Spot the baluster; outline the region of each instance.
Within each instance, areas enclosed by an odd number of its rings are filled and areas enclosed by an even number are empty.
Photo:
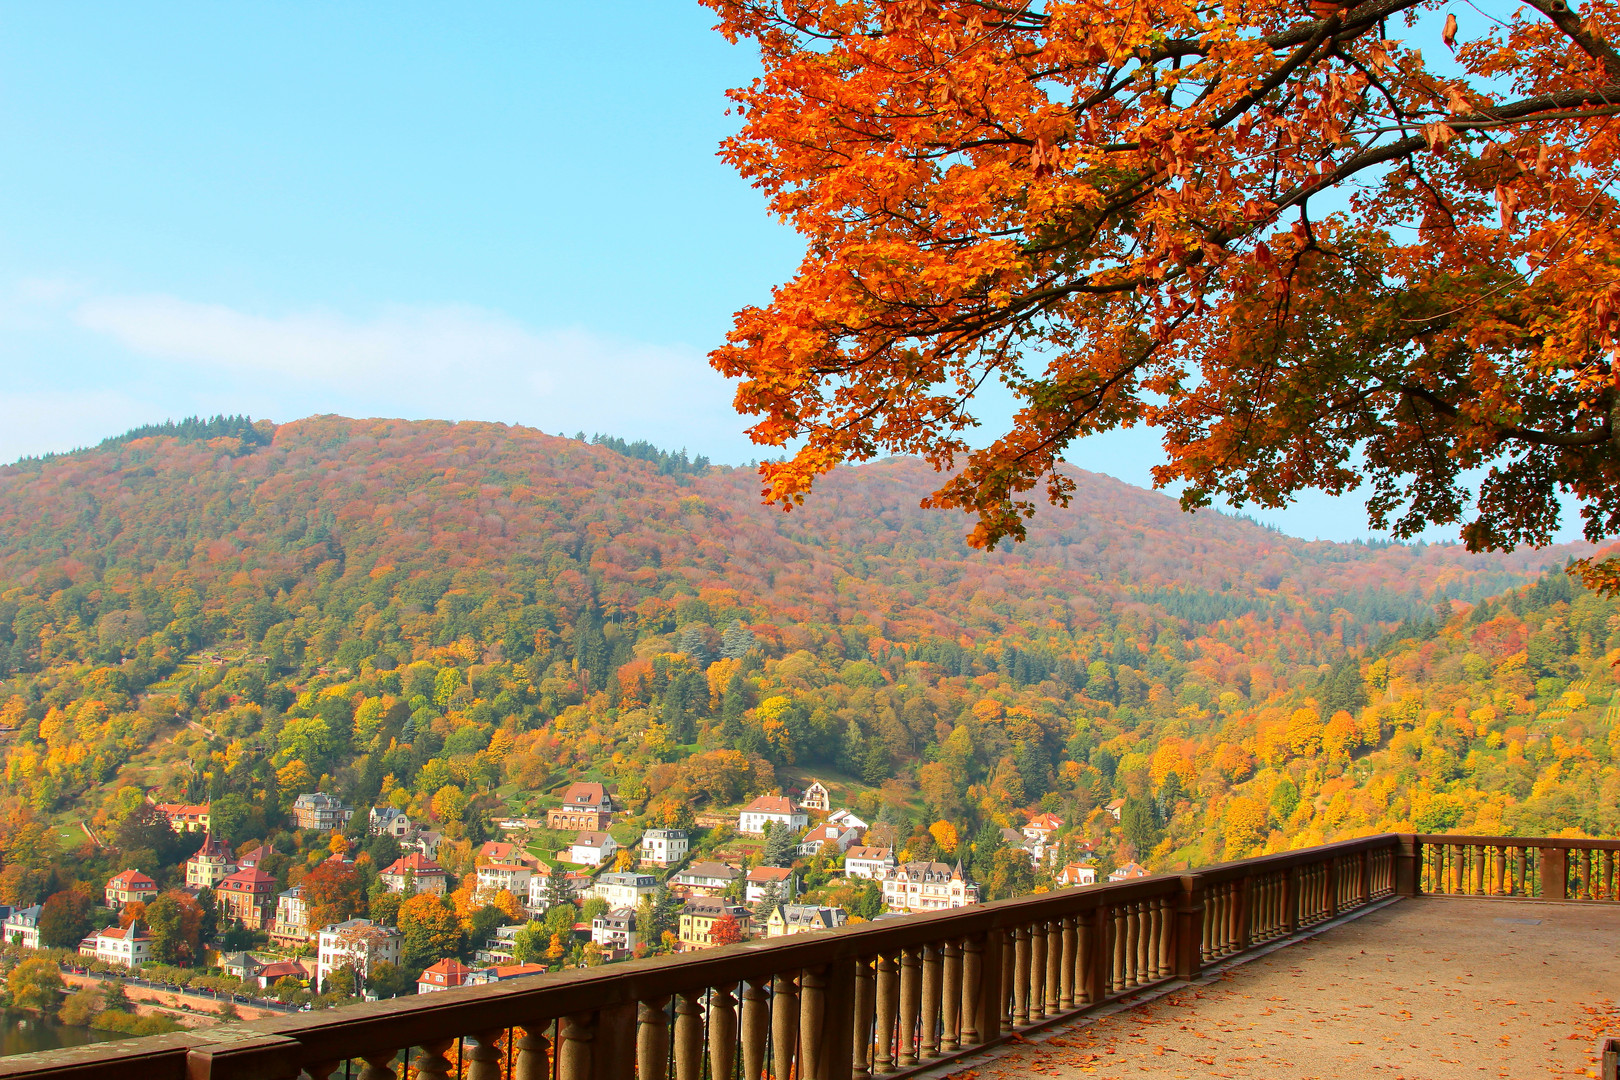
[[[517,1053],[514,1071],[514,1080],[551,1080],[550,1040],[546,1034],[550,1024],[546,1022],[526,1025],[522,1028],[523,1034],[516,1042]],[[642,1074],[650,1080],[654,1080],[653,1074]]]
[[[914,1067],[918,1062],[916,1047],[916,1031],[920,1008],[921,961],[918,949],[914,947],[902,950],[899,997],[898,1048],[897,1064],[902,1068]]]
[[[1077,1000],[1076,964],[1078,955],[1079,937],[1075,916],[1062,917],[1060,926],[1059,989],[1058,1006],[1060,1011],[1067,1011],[1075,1007]]]
[[[858,1080],[872,1076],[871,1061],[874,997],[873,961],[869,958],[863,958],[857,961],[855,971],[856,975],[854,999],[854,1027],[852,1043],[853,1066],[851,1075]]]
[[[982,953],[982,943],[979,938],[969,937],[963,944],[962,967],[962,1008],[958,1049],[974,1046],[982,1040],[978,1029],[981,1005]]]
[[[675,1016],[673,1037],[674,1051],[674,1069],[676,1080],[701,1080],[703,1065],[703,990],[693,990],[680,993],[676,998]]]
[[[737,983],[725,983],[714,988],[710,996],[708,1026],[708,1043],[711,1080],[732,1080],[736,1055],[738,1020],[734,991]]]
[[[1137,947],[1137,962],[1136,969],[1144,983],[1151,983],[1157,974],[1158,966],[1158,944],[1153,939],[1153,928],[1158,911],[1158,896],[1152,899],[1144,900],[1136,907],[1142,908],[1142,930]]]
[[[1047,925],[1046,972],[1046,991],[1045,1012],[1048,1017],[1056,1017],[1061,1011],[1063,956],[1063,921],[1053,917]]]
[[[939,1052],[942,996],[942,973],[941,946],[929,943],[922,951],[922,1009],[920,1023],[920,1058],[927,1059],[937,1056]]]
[[[1013,967],[1011,986],[1013,999],[1012,1022],[1014,1028],[1025,1026],[1029,1019],[1029,984],[1031,959],[1030,950],[1030,934],[1027,926],[1019,926],[1014,932]]]
[[[306,1065],[303,1073],[308,1076],[310,1080],[328,1080],[339,1065],[343,1064],[342,1059],[321,1061]],[[444,1046],[448,1047],[451,1043],[446,1042]]]
[[[558,1080],[591,1080],[593,1072],[593,1043],[595,1035],[595,1017],[590,1014],[577,1014],[563,1017],[559,1024],[558,1069]]]
[[[419,1044],[416,1066],[418,1080],[444,1080],[451,1074],[450,1064],[446,1055],[448,1051],[454,1044],[454,1040],[445,1039]],[[330,1073],[329,1069],[326,1073],[312,1073],[312,1080],[324,1080]],[[580,1080],[571,1076],[564,1076],[561,1080]]]
[[[773,1076],[780,1080],[786,1080],[792,1075],[797,1039],[797,1026],[799,1009],[797,980],[793,974],[783,973],[776,975],[773,986],[773,998],[771,1014]]]
[[[392,1067],[396,1055],[396,1051],[378,1051],[363,1057],[365,1063],[360,1072],[359,1080],[395,1080],[396,1075]]]
[[[1615,886],[1616,862],[1616,854],[1613,850],[1605,852],[1605,875],[1604,898],[1612,901],[1616,899]]]
[[[637,1074],[640,1080],[664,1080],[668,1072],[669,1044],[669,1020],[667,1012],[669,997],[663,996],[638,1002],[636,1046]]]
[[[1027,1021],[1034,1022],[1043,1019],[1045,1014],[1046,938],[1045,923],[1038,923],[1026,930],[1028,941],[1028,952]]]
[[[1148,900],[1148,924],[1149,930],[1146,940],[1147,958],[1146,969],[1150,981],[1157,981],[1168,973],[1164,970],[1165,958],[1163,944],[1164,928],[1166,917],[1163,897]]]
[[[820,1080],[824,1077],[826,1070],[821,1051],[826,1023],[826,974],[823,968],[805,969],[800,980],[799,1042],[801,1059],[799,1077]]]
[[[895,1031],[898,1001],[898,982],[897,963],[891,955],[882,955],[877,962],[877,975],[876,986],[877,994],[874,1066],[873,1075],[884,1075],[894,1070]]]
[[[492,1029],[474,1033],[475,1043],[472,1047],[464,1049],[463,1056],[471,1061],[466,1071],[466,1080],[501,1080],[501,1075],[499,1042],[504,1032],[503,1029]],[[364,1071],[361,1080],[375,1080],[365,1076]]]
[[[1141,982],[1140,955],[1141,917],[1139,903],[1131,903],[1126,906],[1125,982],[1127,987],[1137,985]]]
[[[942,982],[941,995],[941,1026],[940,1049],[942,1053],[954,1052],[961,1047],[961,1018],[963,994],[962,979],[962,955],[960,942],[953,938],[944,943],[941,967]]]
[[[1217,887],[1211,886],[1205,889],[1203,911],[1201,916],[1199,952],[1201,961],[1208,962],[1213,956],[1213,949],[1216,895],[1218,891]]]
[[[1075,1005],[1094,1003],[1092,976],[1096,966],[1097,948],[1095,920],[1089,911],[1076,918],[1076,943],[1073,980],[1075,988]]]
[[[1017,967],[1012,931],[1003,932],[1000,951],[1001,959],[1001,976],[998,990],[1000,997],[999,1021],[1001,1034],[1010,1034],[1014,1029],[1014,1018],[1013,1001]]]
[[[744,983],[741,1021],[740,1025],[743,1072],[742,1080],[760,1080],[763,1073],[767,1050],[770,1021],[770,1003],[766,988],[766,979]]]
[[[1533,895],[1529,886],[1529,872],[1527,846],[1521,845],[1517,849],[1517,876],[1515,894],[1521,896],[1528,896]]]
[[[1110,981],[1110,993],[1117,993],[1123,990],[1126,984],[1125,953],[1127,936],[1125,926],[1126,913],[1121,906],[1115,905],[1111,910],[1111,937],[1112,977]]]

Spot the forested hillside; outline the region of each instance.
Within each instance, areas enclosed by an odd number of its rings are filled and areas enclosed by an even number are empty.
[[[809,773],[843,777],[874,811],[914,829],[913,854],[967,855],[1025,808],[1046,807],[1110,836],[1103,803],[1129,797],[1118,850],[1171,866],[1400,824],[1502,830],[1615,829],[1613,651],[1620,648],[1620,606],[1570,588],[1559,551],[1473,556],[1455,547],[1305,543],[1228,515],[1184,515],[1169,498],[1081,472],[1073,506],[1036,517],[1028,544],[985,554],[962,544],[963,519],[916,509],[936,478],[919,462],[898,460],[837,472],[805,507],[788,515],[758,506],[758,476],[611,439],[589,443],[506,426],[316,418],[279,426],[147,433],[0,472],[0,732],[5,804],[0,860],[35,866],[64,850],[96,874],[117,857],[43,827],[81,818],[105,836],[148,794],[175,800],[214,800],[236,839],[265,835],[297,793],[322,788],[360,806],[389,801],[460,836],[484,836],[492,812],[579,774],[607,779],[646,821],[679,821]]]

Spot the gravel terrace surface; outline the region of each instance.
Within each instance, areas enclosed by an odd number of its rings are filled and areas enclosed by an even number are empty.
[[[1191,986],[1114,1015],[1055,1027],[947,1074],[959,1080],[1016,1080],[1031,1076],[1119,1078],[1131,1077],[1404,1080],[1499,1077],[1515,1080],[1597,1076],[1596,1046],[1600,1035],[1620,1035],[1620,905],[1436,899],[1408,899],[1223,972],[1206,985]]]

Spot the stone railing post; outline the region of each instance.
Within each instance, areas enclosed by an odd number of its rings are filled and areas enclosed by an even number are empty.
[[[1567,849],[1559,847],[1545,847],[1540,849],[1540,866],[1541,898],[1549,900],[1562,900],[1567,898],[1568,870]]]
[[[1194,978],[1200,973],[1203,965],[1202,952],[1205,910],[1202,879],[1194,875],[1183,875],[1181,879],[1181,891],[1175,911],[1175,937],[1174,952],[1176,977],[1186,980]]]
[[[1422,893],[1421,873],[1423,852],[1421,841],[1411,834],[1404,834],[1399,837],[1397,849],[1395,853],[1394,890],[1396,895],[1404,897],[1415,897]]]

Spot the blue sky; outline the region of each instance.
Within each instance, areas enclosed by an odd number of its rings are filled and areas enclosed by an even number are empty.
[[[689,0],[605,4],[0,4],[0,460],[87,444],[141,423],[198,413],[241,412],[282,421],[316,413],[516,421],[554,432],[605,431],[741,462],[758,455],[729,406],[730,388],[703,361],[739,305],[763,301],[796,263],[797,239],[764,213],[761,199],[714,156],[731,124],[722,92],[752,77],[752,55],[711,32],[712,16]],[[1090,441],[1070,457],[1076,464],[1146,486],[1157,448],[1149,434],[1130,432]],[[1342,539],[1367,534],[1359,501],[1317,498],[1264,518],[1297,535]]]

